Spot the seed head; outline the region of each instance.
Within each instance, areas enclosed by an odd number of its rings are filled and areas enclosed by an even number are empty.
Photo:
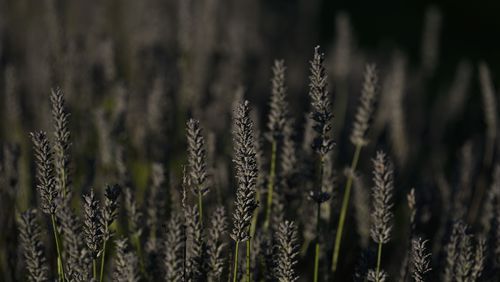
[[[285,74],[286,68],[283,60],[275,60],[272,69],[273,74],[272,83],[272,92],[270,104],[270,108],[268,124],[268,129],[270,134],[270,138],[275,141],[282,138],[287,119],[288,113],[288,104],[286,100]]]
[[[233,139],[234,141],[234,160],[236,171],[236,176],[238,184],[235,206],[235,210],[233,214],[234,218],[234,225],[231,236],[236,241],[246,241],[249,237],[249,229],[251,220],[253,213],[257,206],[256,197],[256,185],[258,168],[257,167],[257,159],[255,145],[253,123],[250,117],[249,101],[245,101],[237,105],[235,110]]]
[[[206,158],[205,143],[200,126],[198,120],[190,119],[187,123],[187,132],[188,154],[188,159],[191,183],[193,188],[193,193],[197,195],[200,193],[203,195],[207,193],[208,189],[206,186],[207,173],[206,172]]]
[[[36,166],[37,190],[40,197],[42,213],[51,214],[56,214],[56,212],[59,207],[59,192],[56,188],[54,177],[53,163],[52,152],[45,132],[39,131],[31,134],[34,147]]]
[[[391,209],[393,205],[392,202],[392,195],[394,186],[393,179],[393,165],[383,151],[378,151],[373,162],[374,168],[373,175],[374,186],[372,190],[373,201],[372,220],[372,227],[370,232],[373,242],[385,244],[390,240],[390,233],[392,229],[391,221],[393,216]]]
[[[56,188],[65,198],[69,198],[70,190],[69,163],[70,163],[69,153],[70,143],[70,134],[68,124],[69,115],[66,109],[65,102],[62,90],[60,88],[52,89],[50,97],[52,106],[52,114],[54,126],[55,144],[54,143],[56,178]]]
[[[298,262],[298,251],[299,247],[297,237],[297,228],[293,222],[289,221],[285,221],[280,223],[276,237],[277,245],[277,265],[275,270],[278,281],[283,282],[292,282],[297,281],[299,277],[296,271],[295,266]]]
[[[427,273],[431,270],[430,265],[430,258],[431,254],[427,253],[426,246],[427,241],[420,239],[422,238],[412,239],[411,258],[413,267],[413,271],[412,275],[416,282],[424,282],[425,280],[424,278],[426,273]]]
[[[43,248],[41,229],[36,219],[36,210],[31,209],[22,213],[18,220],[19,230],[19,236],[23,250],[26,266],[28,272],[27,274],[29,281],[36,282],[49,281],[49,270],[45,255],[44,246]]]
[[[322,156],[326,156],[328,152],[332,150],[334,146],[334,143],[330,135],[331,126],[330,122],[333,117],[331,110],[332,107],[327,89],[327,80],[326,71],[324,65],[324,54],[319,52],[319,45],[314,50],[314,54],[313,58],[310,62],[310,72],[309,95],[311,99],[312,112],[311,117],[315,123],[313,128],[316,133],[312,146],[314,150]]]
[[[363,87],[353,126],[350,138],[351,142],[356,146],[364,146],[369,142],[366,138],[366,134],[368,130],[373,114],[374,110],[374,103],[375,103],[378,90],[378,77],[376,67],[373,63],[366,66],[365,70]]]
[[[84,195],[83,199],[84,201],[84,206],[83,208],[85,217],[84,222],[84,227],[85,241],[88,249],[92,258],[95,259],[99,256],[99,254],[102,242],[102,231],[103,229],[101,225],[102,222],[99,204],[96,198],[92,188],[88,195]]]

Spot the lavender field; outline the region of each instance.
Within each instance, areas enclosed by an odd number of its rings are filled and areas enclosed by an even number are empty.
[[[351,3],[314,0],[231,1],[219,0],[100,0],[78,1],[44,0],[0,0],[0,281],[182,281],[283,282],[306,281],[440,281],[451,282],[500,281],[500,147],[498,86],[500,67],[496,37],[500,32],[494,13],[495,4],[448,3],[371,4],[364,7]]]

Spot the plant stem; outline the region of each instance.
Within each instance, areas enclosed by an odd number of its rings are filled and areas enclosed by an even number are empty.
[[[96,279],[97,279],[97,261],[95,258],[92,260],[93,274],[93,278]]]
[[[315,263],[314,272],[314,282],[316,282],[318,281],[319,263],[319,255],[320,247],[319,242],[317,242],[315,248],[315,254],[314,265]]]
[[[239,241],[236,241],[235,248],[234,264],[233,273],[233,282],[236,282],[237,280],[238,262],[238,257]]]
[[[101,259],[100,276],[100,277],[99,281],[101,282],[103,281],[104,271],[105,262],[106,246],[107,241],[106,239],[103,243],[103,249]]]
[[[250,261],[251,243],[250,238],[249,238],[246,243],[246,274],[247,282],[250,282]]]
[[[356,145],[355,152],[351,163],[350,172],[347,177],[346,185],[345,186],[343,198],[336,236],[334,248],[332,258],[332,263],[331,268],[332,272],[335,272],[337,268],[343,230],[346,218],[349,203],[350,195],[353,179],[353,174],[357,166],[362,146],[360,145]]]
[[[272,140],[271,160],[269,178],[268,186],[267,193],[268,191],[267,198],[267,206],[264,226],[264,230],[267,231],[270,223],[270,217],[272,210],[272,200],[273,196],[274,184],[276,172],[276,160],[277,148],[277,144],[276,140]]]
[[[56,225],[55,215],[51,213],[51,219],[53,230],[56,245],[57,255],[57,268],[59,279],[59,280],[64,281],[65,281],[64,268],[62,258],[61,245],[59,236]]]
[[[383,243],[379,242],[378,247],[377,261],[376,270],[376,282],[380,281],[379,280],[379,274],[381,261],[382,249],[382,244]]]

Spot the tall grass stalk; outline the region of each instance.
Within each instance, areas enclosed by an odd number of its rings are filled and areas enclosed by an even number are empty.
[[[250,265],[251,247],[251,239],[248,239],[246,243],[246,281],[249,282],[251,281]]]
[[[238,265],[239,245],[239,241],[236,241],[235,246],[234,262],[233,273],[233,282],[235,282],[237,281]]]
[[[318,281],[319,273],[319,258],[320,246],[318,241],[315,246],[315,250],[314,269],[314,282],[316,282]]]
[[[311,100],[312,111],[310,117],[314,122],[313,128],[316,133],[312,143],[312,148],[318,156],[320,161],[320,166],[319,177],[315,190],[311,191],[311,198],[317,205],[316,234],[315,262],[314,267],[314,282],[318,281],[319,260],[321,247],[320,244],[321,220],[321,204],[329,200],[330,194],[323,190],[323,185],[324,169],[326,157],[333,148],[335,144],[332,139],[331,128],[331,120],[334,116],[331,112],[331,104],[327,89],[327,81],[326,70],[324,66],[324,54],[319,52],[319,46],[315,47],[313,59],[310,62],[310,88],[309,93]]]
[[[354,175],[359,159],[362,147],[366,146],[368,142],[365,136],[369,128],[369,124],[374,111],[374,105],[376,98],[378,83],[378,78],[376,68],[376,66],[372,64],[368,64],[365,69],[364,76],[364,80],[358,108],[356,113],[350,138],[351,143],[355,146],[355,150],[347,176],[347,180],[345,186],[341,209],[332,257],[332,263],[331,268],[332,272],[336,271],[337,267],[343,231],[349,205],[351,191]]]
[[[357,145],[354,153],[344,190],[344,192],[339,220],[332,257],[332,262],[331,269],[334,273],[337,268],[338,261],[341,244],[343,229],[345,223],[350,197],[352,184],[353,180],[354,172],[356,169],[362,147],[361,145]]]
[[[118,215],[118,198],[121,192],[120,186],[115,185],[111,186],[107,186],[105,190],[105,198],[104,205],[100,218],[99,216],[102,241],[101,257],[99,281],[102,282],[104,275],[105,262],[107,243],[112,238],[113,234],[111,230],[111,226]]]
[[[62,247],[56,223],[56,214],[61,207],[60,192],[56,187],[54,177],[53,156],[49,141],[45,132],[40,131],[31,134],[35,154],[36,168],[36,175],[37,183],[36,187],[40,198],[40,208],[45,214],[50,215],[57,251],[57,270],[59,281],[65,281],[64,268],[62,254]]]
[[[373,162],[374,167],[373,172],[373,177],[374,185],[372,189],[372,198],[373,208],[371,213],[372,219],[370,234],[374,242],[378,245],[377,260],[375,272],[375,277],[370,278],[376,282],[385,281],[386,274],[381,269],[382,244],[385,244],[389,242],[391,237],[391,231],[393,227],[391,222],[393,217],[392,210],[393,204],[392,202],[394,185],[393,178],[393,166],[391,162],[384,152],[378,151]]]
[[[93,276],[94,277],[92,278],[97,279],[97,259],[93,258],[95,259],[92,259],[92,266],[93,272],[92,270]]]
[[[382,242],[379,242],[378,245],[377,257],[376,270],[376,282],[379,282],[379,275],[381,262],[382,250]]]
[[[255,211],[258,205],[256,198],[256,183],[258,175],[257,160],[254,135],[253,123],[250,117],[249,101],[244,101],[236,106],[234,114],[233,134],[234,146],[234,160],[238,185],[236,194],[234,215],[234,226],[230,236],[236,242],[235,249],[233,282],[237,280],[238,254],[239,243],[246,241],[247,247],[247,280],[250,281],[250,271],[249,267],[250,255],[251,226]]]
[[[275,60],[272,69],[273,74],[272,83],[272,87],[270,103],[270,109],[268,119],[269,138],[271,142],[271,159],[267,192],[267,204],[264,225],[264,230],[267,232],[269,228],[271,217],[274,192],[276,177],[276,166],[278,149],[278,145],[283,139],[286,125],[288,118],[288,109],[289,107],[286,98],[285,74],[286,70],[284,60]]]
[[[62,255],[62,248],[59,235],[56,224],[55,215],[51,213],[51,219],[56,246],[57,256],[57,266],[58,276],[60,281],[65,281],[65,277],[63,260]]]
[[[193,193],[197,196],[198,200],[199,222],[203,227],[203,197],[208,191],[206,183],[207,176],[206,165],[206,158],[205,141],[202,133],[202,129],[198,120],[190,119],[187,123],[186,128],[187,126],[188,159],[190,180],[193,187]]]
[[[104,241],[103,244],[103,248],[101,256],[101,261],[100,270],[99,281],[102,282],[103,280],[104,274],[105,262],[105,258],[107,241]]]

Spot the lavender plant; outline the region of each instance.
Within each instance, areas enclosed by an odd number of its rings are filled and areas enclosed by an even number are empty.
[[[350,138],[351,143],[355,146],[355,150],[351,164],[348,170],[341,210],[339,218],[332,258],[332,263],[331,268],[334,273],[337,267],[343,231],[343,227],[345,223],[350,197],[354,174],[358,163],[362,147],[366,146],[368,142],[366,136],[374,110],[374,106],[378,89],[378,77],[375,65],[367,65],[365,69],[362,93],[360,99],[360,104],[358,107]]]
[[[411,251],[411,258],[413,269],[412,277],[414,278],[415,282],[424,282],[426,274],[431,271],[430,264],[430,254],[426,250],[426,245],[427,241],[420,239],[422,238],[412,239],[411,246],[412,244]]]
[[[500,176],[496,63],[478,40],[471,48],[457,45],[455,50],[476,50],[484,56],[478,63],[468,52],[442,53],[439,47],[449,45],[454,12],[437,4],[426,9],[418,59],[402,44],[373,50],[354,32],[367,30],[356,11],[336,11],[334,39],[318,25],[331,12],[316,1],[292,1],[283,6],[272,1],[234,1],[229,5],[219,0],[193,1],[98,1],[89,6],[80,1],[44,1],[38,5],[24,5],[22,1],[0,0],[0,115],[0,281],[152,281],[379,281],[500,281]],[[317,46],[309,63],[305,51],[313,40],[320,40],[332,55],[326,60]],[[362,178],[369,173],[373,163],[373,184],[370,194]],[[57,83],[48,96],[39,94]],[[376,154],[372,163],[362,153]],[[357,104],[350,94],[359,92]],[[396,175],[390,159],[397,161]],[[373,148],[388,148],[384,153]]]
[[[250,257],[250,226],[254,211],[258,204],[255,196],[256,192],[257,168],[257,163],[253,132],[253,123],[249,116],[250,114],[249,101],[244,101],[236,106],[233,129],[234,151],[234,160],[238,185],[236,194],[235,209],[233,213],[234,221],[231,237],[235,242],[235,249],[233,273],[233,282],[237,282],[239,244],[246,241],[247,249],[247,268],[246,279],[250,282],[250,276],[249,269],[250,265],[249,261]]]
[[[320,248],[321,220],[321,204],[327,201],[331,195],[324,191],[322,186],[323,182],[325,164],[328,153],[333,149],[334,143],[331,137],[331,120],[333,116],[331,112],[331,103],[328,95],[326,71],[323,64],[325,55],[319,52],[319,45],[314,50],[314,54],[313,58],[310,62],[310,73],[309,93],[311,100],[312,111],[310,116],[314,123],[313,128],[316,134],[313,140],[312,147],[314,151],[318,154],[319,160],[319,167],[320,171],[319,180],[315,190],[311,192],[311,197],[316,203],[316,231],[314,269],[314,282],[318,281],[319,277],[319,263],[321,247]]]
[[[289,221],[283,221],[279,226],[277,236],[277,255],[276,262],[277,268],[275,272],[279,282],[293,282],[298,280],[299,276],[296,270],[297,259],[298,255],[298,246],[297,231],[296,227],[294,223]]]
[[[370,233],[372,239],[377,245],[377,259],[375,271],[371,270],[368,275],[368,279],[378,282],[386,280],[386,273],[381,269],[382,255],[382,245],[388,243],[391,237],[392,225],[391,221],[393,217],[391,210],[393,206],[392,200],[394,187],[393,178],[393,165],[383,151],[378,151],[373,161],[374,170],[373,171],[373,177],[374,185],[372,191],[373,203],[373,207],[371,216],[372,222]]]
[[[56,214],[61,204],[61,200],[60,195],[61,191],[57,189],[54,178],[53,161],[52,152],[45,132],[41,131],[35,133],[31,133],[32,141],[33,141],[37,168],[37,189],[40,199],[40,208],[45,214],[50,215],[55,242],[57,250],[57,269],[59,280],[63,282],[65,278],[62,254],[62,247],[57,225],[56,220]]]
[[[102,213],[99,218],[100,222],[100,233],[102,237],[102,242],[101,259],[99,281],[103,281],[105,270],[104,272],[105,265],[106,247],[108,243],[113,235],[113,231],[111,230],[111,226],[117,217],[118,215],[118,199],[121,191],[119,186],[115,185],[106,187],[104,197],[105,195],[104,205],[102,209]]]
[[[206,160],[205,143],[198,120],[190,119],[187,124],[187,129],[188,155],[188,160],[190,172],[191,184],[193,188],[193,193],[198,197],[198,202],[199,220],[202,225],[203,222],[203,203],[202,201],[203,197],[208,191],[206,180],[207,176],[206,167]]]
[[[225,209],[221,206],[216,208],[213,214],[211,222],[211,226],[208,233],[209,235],[207,244],[208,244],[207,252],[208,258],[208,277],[209,281],[219,281],[224,273],[225,265],[226,261],[224,255],[224,250],[227,245],[224,240],[225,233],[227,232],[227,221]]]
[[[100,254],[101,250],[101,246],[103,243],[103,235],[102,231],[105,229],[102,225],[103,221],[101,218],[100,209],[99,203],[95,197],[95,194],[92,188],[89,194],[83,197],[84,201],[83,209],[85,213],[84,222],[84,239],[92,261],[92,268],[93,278],[97,279],[98,275],[97,264],[97,260]]]
[[[271,155],[270,168],[268,180],[266,210],[264,225],[266,231],[269,227],[272,209],[273,197],[275,187],[276,175],[276,168],[277,158],[284,136],[288,115],[288,104],[286,100],[285,74],[286,68],[283,60],[275,60],[272,70],[273,74],[272,83],[272,91],[270,103],[270,108],[267,127],[269,131],[268,133],[271,144]]]
[[[21,243],[28,273],[28,277],[29,281],[36,282],[47,281],[49,278],[49,268],[47,261],[43,244],[41,240],[41,228],[37,221],[36,217],[37,215],[36,210],[27,210],[21,214],[18,220]]]

